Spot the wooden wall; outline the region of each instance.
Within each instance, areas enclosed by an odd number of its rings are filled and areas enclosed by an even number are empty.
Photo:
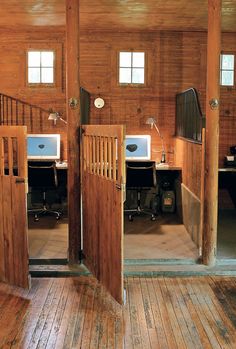
[[[96,109],[91,102],[91,122],[99,124],[126,124],[126,134],[152,134],[152,158],[160,161],[160,154],[155,152],[154,149],[161,149],[160,140],[155,130],[151,130],[145,123],[146,119],[151,116],[156,118],[165,142],[168,153],[167,160],[173,162],[175,123],[175,96],[177,92],[192,86],[201,89],[201,75],[199,71],[201,60],[201,53],[199,49],[201,42],[205,40],[205,36],[200,34],[176,32],[140,33],[92,33],[81,34],[81,85],[87,89],[92,95],[92,103],[95,97],[100,96],[104,98],[105,104],[104,109]],[[146,52],[148,67],[147,86],[140,88],[117,85],[117,58],[119,50],[142,50]]]
[[[31,30],[33,29],[18,31],[7,31],[0,30],[0,92],[46,109],[53,108],[54,111],[59,111],[66,119],[65,106],[65,64],[64,60],[65,46],[65,32],[63,28],[57,28],[57,30],[48,28]],[[39,88],[27,86],[26,79],[26,53],[28,48],[37,49],[51,49],[55,50],[57,59],[56,62],[57,71],[56,78],[56,86],[52,88]],[[62,158],[66,158],[66,128],[64,123],[58,122],[56,126],[44,116],[43,125],[41,128],[39,120],[34,120],[34,124],[33,133],[60,133],[62,137]],[[29,113],[25,118],[29,118]]]
[[[175,94],[190,87],[198,88],[202,108],[204,113],[205,105],[206,68],[206,34],[199,32],[152,32],[148,33],[140,32],[115,33],[108,32],[82,32],[80,44],[80,84],[91,93],[91,122],[97,124],[126,124],[126,134],[151,134],[153,149],[161,149],[160,140],[155,130],[151,130],[145,123],[146,119],[151,116],[156,118],[168,151],[167,160],[172,163],[175,158],[175,145],[174,141],[175,127]],[[65,28],[61,27],[53,28],[48,27],[42,29],[15,31],[4,31],[0,28],[0,92],[14,96],[47,109],[51,107],[59,112],[66,118],[65,101]],[[57,49],[60,66],[58,70],[56,88],[46,89],[28,88],[25,82],[25,55],[28,47],[51,47]],[[140,88],[121,87],[117,85],[117,57],[119,50],[133,50],[147,51],[148,75],[147,86]],[[224,155],[228,153],[229,146],[236,143],[236,89],[221,88],[220,143],[220,166],[222,166]],[[59,121],[55,127],[51,122],[45,120],[43,132],[62,133],[63,157],[66,158],[66,126]],[[236,52],[235,34],[223,34],[222,43],[222,50],[228,52]],[[105,107],[101,109],[96,109],[93,104],[94,98],[101,95],[105,100]],[[160,158],[160,153],[153,151],[152,156],[157,162]],[[36,126],[35,133],[39,131]]]
[[[190,235],[192,239],[200,249],[201,245],[202,247],[201,220],[202,182],[201,178],[202,174],[202,145],[198,144],[178,138],[176,138],[175,147],[176,152],[175,161],[177,165],[182,167],[182,182],[181,186],[182,200],[182,208],[183,222],[187,231]]]

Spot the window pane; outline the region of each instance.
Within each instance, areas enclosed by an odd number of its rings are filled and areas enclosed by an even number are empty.
[[[224,55],[224,53],[221,57],[221,69],[232,70],[234,69],[234,55]]]
[[[131,69],[129,68],[120,68],[120,72],[119,81],[121,83],[131,83]]]
[[[41,55],[41,63],[42,67],[53,67],[54,55],[55,54],[51,51],[52,52],[42,52]]]
[[[144,62],[145,56],[144,52],[134,52],[133,55],[133,65],[131,66],[136,67],[144,67]]]
[[[39,67],[40,65],[40,52],[33,51],[29,51],[28,54],[28,66],[31,67]]]
[[[234,72],[232,71],[222,71],[221,74],[221,85],[228,86],[233,86],[234,84]]]
[[[119,66],[122,67],[131,67],[131,52],[120,52],[120,59]]]
[[[42,78],[41,82],[44,83],[53,83],[54,81],[53,72],[53,68],[42,68],[41,74],[42,72],[41,80]]]
[[[137,69],[139,68],[134,68],[132,71],[132,83],[142,83],[143,85],[144,81],[144,70],[143,68]]]
[[[31,83],[40,83],[40,68],[28,68],[28,82]]]

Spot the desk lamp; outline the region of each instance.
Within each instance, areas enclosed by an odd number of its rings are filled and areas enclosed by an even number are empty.
[[[61,117],[58,112],[55,112],[51,111],[49,115],[48,120],[52,120],[54,121],[54,125],[56,125],[56,122],[59,120],[63,121],[66,125],[67,123],[67,121],[61,118]]]
[[[153,125],[154,126],[158,134],[161,139],[162,147],[162,151],[161,149],[162,154],[161,159],[161,163],[165,163],[166,161],[166,153],[165,151],[163,138],[158,127],[156,123],[156,120],[152,117],[151,117],[146,120],[146,124],[147,124],[151,126],[151,129],[153,129]]]

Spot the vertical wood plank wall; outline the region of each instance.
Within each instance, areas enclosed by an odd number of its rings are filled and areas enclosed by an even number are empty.
[[[182,202],[183,222],[187,231],[190,235],[192,239],[200,249],[202,245],[201,226],[201,203],[202,199],[201,190],[202,182],[201,178],[202,174],[202,144],[198,144],[178,138],[176,138],[175,146],[176,154],[175,161],[177,165],[182,167]]]
[[[82,32],[80,46],[80,75],[81,85],[91,93],[91,122],[98,124],[126,124],[126,133],[140,133],[152,135],[153,147],[162,147],[155,130],[151,130],[145,123],[146,118],[150,116],[156,117],[165,141],[168,153],[167,160],[173,161],[175,122],[175,93],[193,86],[200,92],[200,99],[203,112],[205,108],[206,64],[206,33],[198,32],[150,32],[146,33],[138,32],[113,33],[107,32]],[[51,107],[66,117],[65,95],[65,27],[32,29],[23,29],[17,32],[13,31],[9,32],[0,31],[0,48],[1,52],[0,63],[0,92],[8,94],[41,106],[46,109]],[[53,47],[58,52],[59,62],[63,69],[57,73],[57,87],[49,89],[28,88],[25,82],[25,54],[27,48]],[[141,88],[118,87],[116,82],[117,66],[116,58],[118,50],[131,50],[146,50],[148,62],[148,86]],[[220,144],[219,165],[223,166],[223,157],[228,152],[229,146],[235,143],[236,127],[236,89],[223,87],[221,92],[220,129]],[[51,121],[45,120],[43,132],[62,133],[63,157],[66,158],[66,126],[59,121],[55,127]],[[226,32],[222,37],[222,51],[236,53],[235,34]],[[101,109],[96,109],[93,104],[94,98],[101,95],[105,100],[105,106]],[[159,160],[159,153],[152,152],[153,159]],[[35,120],[35,134],[39,129],[39,121]]]

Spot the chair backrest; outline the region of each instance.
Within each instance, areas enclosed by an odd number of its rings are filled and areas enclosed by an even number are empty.
[[[141,188],[146,189],[154,187],[156,187],[156,170],[155,161],[127,161],[126,164],[126,188],[134,189],[137,188]]]
[[[29,162],[28,163],[28,183],[30,187],[47,188],[57,187],[58,185],[57,173],[55,161],[51,162],[43,161],[31,161]]]

